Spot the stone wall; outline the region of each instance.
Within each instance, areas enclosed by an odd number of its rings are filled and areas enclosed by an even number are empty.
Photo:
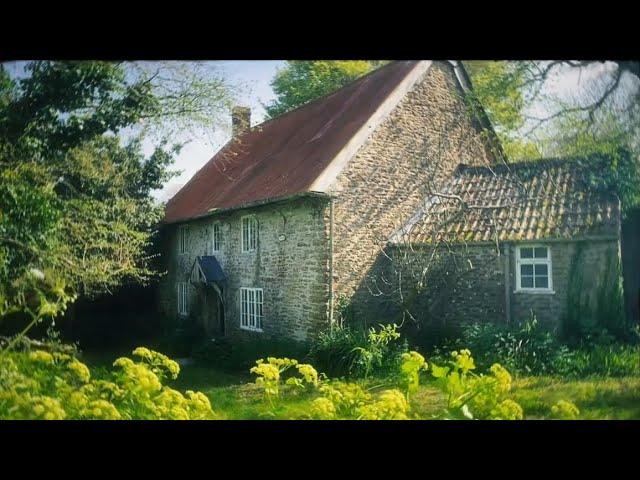
[[[491,159],[478,132],[473,125],[462,100],[452,67],[447,62],[434,62],[423,77],[401,101],[364,144],[331,186],[329,191],[335,196],[334,273],[336,297],[343,295],[351,299],[354,309],[362,313],[371,299],[370,285],[373,280],[371,270],[387,240],[417,209],[430,192],[437,191],[459,163],[486,164]]]
[[[277,204],[273,204],[225,213],[189,222],[187,254],[179,255],[177,249],[177,225],[166,226],[165,266],[169,274],[161,281],[159,301],[162,311],[177,322],[184,321],[177,313],[177,282],[186,281],[197,256],[208,254],[213,223],[220,220],[222,227],[222,250],[215,255],[229,279],[225,291],[225,327],[227,335],[238,337],[276,337],[304,341],[328,323],[328,228],[326,200],[306,198]],[[240,329],[240,287],[263,288],[263,332],[253,332]],[[259,225],[259,238],[256,252],[241,252],[241,218],[249,214],[255,215]],[[196,305],[197,288],[190,284],[190,305]]]
[[[568,293],[570,285],[571,264],[575,257],[577,264],[573,274],[581,282],[579,290],[581,293],[579,301],[583,306],[583,317],[579,320],[584,324],[592,324],[595,320],[594,316],[598,305],[598,298],[602,288],[611,284],[615,279],[611,276],[613,272],[607,272],[608,263],[615,262],[619,255],[619,242],[615,240],[601,240],[597,241],[569,242],[555,242],[547,243],[551,250],[552,260],[553,288],[554,294],[536,294],[517,292],[511,294],[512,321],[523,321],[529,318],[533,312],[538,321],[542,324],[552,328],[559,327],[567,312],[568,300]],[[511,268],[511,286],[515,285],[515,267]],[[580,257],[575,256],[580,248]]]
[[[385,293],[370,302],[369,313],[384,312],[389,321],[400,321],[402,314],[402,304],[418,324],[433,326],[455,325],[465,321],[505,323],[509,320],[506,309],[510,308],[510,323],[520,323],[530,319],[533,312],[540,324],[552,329],[559,328],[567,312],[572,261],[576,261],[575,273],[580,279],[580,301],[584,314],[580,321],[585,325],[594,321],[593,313],[597,311],[599,297],[603,288],[615,281],[607,267],[618,258],[619,244],[615,239],[584,241],[542,241],[538,243],[549,247],[551,252],[553,293],[536,293],[516,291],[516,264],[514,244],[501,244],[498,252],[495,244],[477,244],[444,249],[434,257],[432,249],[427,246],[415,246],[410,252],[406,246],[390,247],[375,265],[377,274],[386,278],[390,285]],[[508,290],[505,290],[505,273],[508,269]],[[428,266],[429,274],[421,278],[421,272]],[[404,302],[399,298],[400,285]],[[419,289],[419,281],[423,281],[423,286]]]

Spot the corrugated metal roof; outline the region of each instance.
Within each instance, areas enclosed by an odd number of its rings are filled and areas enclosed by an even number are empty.
[[[321,174],[331,161],[415,66],[416,61],[402,61],[391,63],[367,75],[332,94],[309,103],[295,110],[257,126],[226,145],[194,175],[188,183],[167,203],[165,211],[165,223],[178,222],[203,215],[213,209],[224,209],[268,199],[273,199],[307,191],[317,177]]]
[[[587,161],[572,159],[548,159],[544,160],[480,167],[460,165],[453,179],[439,195],[433,195],[405,226],[392,237],[392,243],[417,242],[490,242],[510,240],[532,240],[548,238],[566,239],[583,236],[617,235],[620,215],[618,197],[589,184],[588,171],[594,169],[594,164]]]

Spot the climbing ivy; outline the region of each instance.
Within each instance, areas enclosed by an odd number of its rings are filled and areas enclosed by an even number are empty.
[[[572,257],[569,270],[567,296],[567,309],[562,324],[562,333],[565,338],[574,338],[585,333],[585,327],[590,325],[599,330],[604,330],[618,338],[624,338],[628,330],[624,310],[624,298],[620,260],[618,256],[611,255],[607,256],[605,269],[598,283],[595,306],[590,306],[588,297],[583,296],[584,288],[584,273],[582,267],[584,263],[584,243],[578,242],[573,257]]]

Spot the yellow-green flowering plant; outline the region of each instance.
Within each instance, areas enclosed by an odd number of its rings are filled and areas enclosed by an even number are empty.
[[[266,360],[260,359],[256,361],[256,365],[250,369],[250,373],[257,375],[256,384],[262,387],[265,396],[272,405],[274,398],[278,397],[280,390],[280,382],[281,374],[290,368],[297,365],[298,361],[294,359],[269,357]]]
[[[511,389],[511,374],[499,364],[494,364],[490,369],[491,375],[477,375],[472,372],[476,367],[470,351],[466,349],[451,352],[451,358],[446,366],[431,365],[431,373],[436,380],[435,384],[447,395],[447,410],[444,418],[491,419],[523,419],[522,409],[515,401],[503,398]]]
[[[162,354],[141,347],[134,350],[134,356],[141,360],[136,362],[125,356],[114,361],[115,370],[106,379],[95,379],[87,366],[76,358],[66,354],[41,351],[21,352],[5,352],[0,358],[0,419],[215,419],[208,397],[199,392],[188,391],[183,394],[161,383],[166,378],[175,379],[179,372],[178,364]]]
[[[557,419],[561,419],[568,420],[577,419],[580,413],[578,407],[573,403],[566,400],[559,400],[556,404],[551,407],[552,418]]]
[[[418,389],[420,381],[420,371],[427,371],[428,365],[423,356],[416,351],[412,351],[407,353],[402,354],[401,358],[402,362],[400,368],[399,382],[405,392],[408,400],[410,393],[414,393]]]

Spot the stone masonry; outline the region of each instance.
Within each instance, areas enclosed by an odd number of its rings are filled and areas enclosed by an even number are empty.
[[[474,125],[463,101],[452,67],[447,62],[434,62],[423,78],[405,97],[385,121],[376,130],[338,177],[330,191],[335,196],[334,263],[335,294],[352,298],[353,309],[362,315],[367,315],[367,306],[371,301],[370,283],[375,280],[370,271],[387,242],[390,235],[403,225],[430,192],[437,192],[459,163],[486,164],[493,161],[478,128]]]
[[[573,274],[580,277],[580,302],[586,307],[585,312],[596,310],[601,288],[616,279],[607,275],[607,263],[616,261],[619,254],[618,240],[605,238],[600,240],[538,241],[534,244],[546,246],[550,249],[553,293],[536,293],[516,291],[516,273],[515,242],[501,243],[498,251],[495,244],[473,244],[456,246],[438,259],[437,264],[430,267],[436,274],[426,278],[426,285],[417,298],[412,298],[409,292],[417,286],[415,272],[429,264],[432,250],[426,247],[413,249],[400,270],[404,273],[404,296],[408,300],[405,306],[420,324],[441,326],[458,324],[469,321],[499,323],[522,323],[534,315],[540,324],[550,329],[558,329],[567,312],[572,260],[576,259],[578,266]],[[393,246],[377,267],[380,274],[392,280],[400,262],[396,260],[394,270],[390,259],[405,258],[407,246]],[[372,309],[387,312],[390,318],[397,320],[402,314],[401,303],[397,295],[379,296],[371,305]],[[588,323],[592,320],[586,313],[581,322]],[[506,273],[508,271],[508,289],[505,290]],[[575,257],[580,248],[580,258]]]
[[[177,282],[186,281],[197,256],[209,254],[213,223],[220,221],[222,228],[222,240],[221,251],[214,253],[229,279],[224,292],[226,334],[230,336],[261,336],[304,340],[327,323],[328,291],[328,247],[324,204],[327,200],[304,198],[281,203],[233,211],[189,222],[187,254],[178,254],[176,225],[167,228],[166,262],[167,274],[161,283],[159,295],[162,310],[169,318],[178,318],[177,301]],[[240,329],[240,287],[263,288],[263,332],[259,333]],[[258,221],[259,233],[257,249],[253,252],[241,252],[241,218],[249,214],[255,215]],[[189,305],[195,304],[196,288],[189,284]]]

